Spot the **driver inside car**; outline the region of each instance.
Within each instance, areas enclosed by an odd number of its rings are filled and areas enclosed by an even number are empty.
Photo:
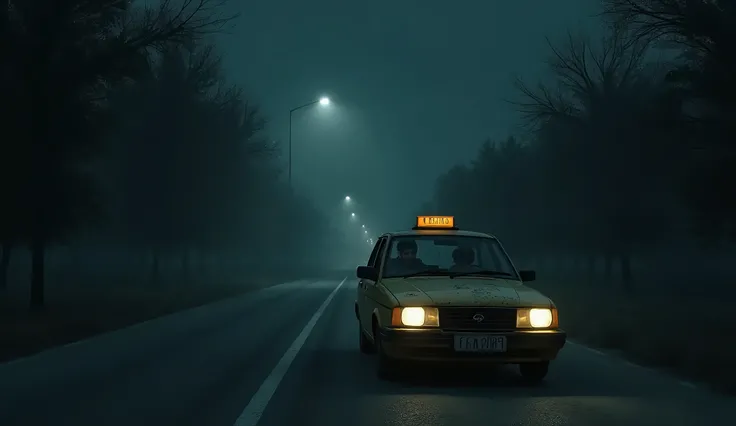
[[[396,272],[400,271],[403,273],[410,273],[426,269],[427,267],[417,256],[417,245],[415,241],[411,240],[402,240],[397,243],[397,247],[398,257],[391,259],[391,269]]]

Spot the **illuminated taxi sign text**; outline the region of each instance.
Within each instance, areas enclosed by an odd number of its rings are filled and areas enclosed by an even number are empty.
[[[417,216],[417,228],[454,228],[454,216]]]

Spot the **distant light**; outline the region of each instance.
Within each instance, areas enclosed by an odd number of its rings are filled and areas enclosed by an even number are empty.
[[[351,200],[351,197],[349,196],[345,196],[345,201],[349,201],[348,202]]]
[[[365,225],[363,223],[362,228],[365,228]]]
[[[329,105],[330,103],[330,99],[326,97],[322,97],[319,101],[320,105],[325,106]]]
[[[370,244],[370,240],[366,240],[366,242]]]
[[[369,232],[366,230],[363,232],[366,234]]]
[[[351,216],[354,217],[356,216],[355,213],[351,213]]]

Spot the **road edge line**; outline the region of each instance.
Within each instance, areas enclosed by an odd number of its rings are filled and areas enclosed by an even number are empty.
[[[212,301],[199,305],[175,311],[124,326],[120,328],[105,331],[82,338],[78,340],[62,344],[51,346],[34,353],[0,362],[0,368],[9,368],[14,365],[31,361],[43,357],[50,356],[58,351],[77,346],[94,344],[101,340],[110,338],[113,336],[131,332],[149,326],[154,323],[158,322],[169,321],[174,317],[193,314],[193,312],[208,309],[217,304],[223,305],[229,303],[234,303],[234,300],[245,297],[257,292],[268,291],[282,285],[303,281],[310,283],[316,282],[319,280],[293,280],[247,291],[241,294],[230,296],[217,300]]]
[[[604,352],[594,348],[575,340],[568,340],[569,343],[596,355],[609,358],[617,362],[621,362],[630,367],[637,368],[645,371],[663,376],[678,382],[682,386],[692,389],[707,392],[713,392],[711,388],[706,384],[693,382],[673,374],[666,370],[640,364],[620,355],[620,354]]]
[[[317,323],[324,313],[339,290],[340,290],[347,279],[346,276],[331,293],[327,297],[304,327],[300,333],[292,343],[252,397],[249,402],[235,421],[234,426],[256,426],[259,422],[268,405],[284,377]]]

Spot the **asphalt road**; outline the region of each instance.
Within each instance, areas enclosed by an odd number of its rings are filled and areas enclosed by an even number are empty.
[[[684,384],[676,379],[575,344],[568,344],[552,367],[545,385],[534,387],[522,386],[513,367],[500,367],[487,372],[430,369],[412,372],[399,380],[388,382],[375,378],[373,357],[359,354],[353,308],[355,283],[351,277],[341,285],[340,281],[317,281],[288,283],[142,325],[0,366],[0,426],[206,425],[226,426],[279,425],[322,426],[364,425],[549,426],[562,425],[603,426],[727,424],[736,401]]]

